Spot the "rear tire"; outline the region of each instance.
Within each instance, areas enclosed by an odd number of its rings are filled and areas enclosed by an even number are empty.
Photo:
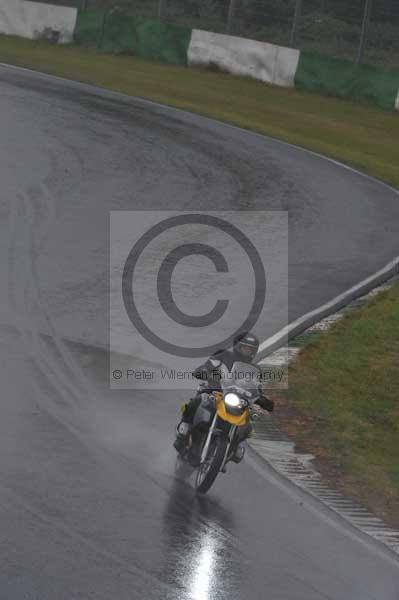
[[[219,437],[215,437],[211,444],[206,462],[200,465],[197,472],[195,487],[198,494],[205,494],[213,484],[221,468],[226,453],[227,445],[227,441]]]

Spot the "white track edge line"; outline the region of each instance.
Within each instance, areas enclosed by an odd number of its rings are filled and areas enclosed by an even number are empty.
[[[326,316],[325,313],[333,312],[335,308],[346,300],[351,301],[355,296],[374,282],[385,276],[389,277],[396,268],[399,270],[399,256],[396,257],[381,269],[376,272],[319,307],[303,315],[283,328],[273,335],[262,342],[259,348],[259,353],[264,353],[269,348],[273,347],[281,341],[287,340],[291,332],[298,328],[315,319],[322,314]]]

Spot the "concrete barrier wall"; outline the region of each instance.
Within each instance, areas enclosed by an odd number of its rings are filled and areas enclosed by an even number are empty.
[[[24,37],[28,37],[28,28],[24,16],[24,9],[22,0],[0,0],[0,33],[11,35],[16,35]]]
[[[56,30],[60,33],[59,41],[62,43],[72,42],[77,18],[77,9],[69,7],[57,6],[24,0],[0,0],[0,33],[11,35],[16,35],[32,39],[40,37],[46,29]]]
[[[295,75],[298,65],[300,56],[300,52],[299,50],[278,46],[275,47],[277,48],[276,57],[275,70],[273,84],[283,87],[294,87],[295,83]]]
[[[39,37],[42,32],[46,29],[50,29],[60,32],[59,43],[66,43],[72,42],[77,18],[77,9],[72,7],[56,6],[48,4],[44,4],[37,2],[23,1],[25,20],[28,25],[31,38]]]
[[[275,45],[237,37],[197,30],[193,30],[188,51],[188,66],[200,66],[205,67],[214,66],[222,70],[236,75],[252,77],[265,82],[287,87],[293,87],[295,75],[299,59],[299,51],[294,49],[280,47]]]

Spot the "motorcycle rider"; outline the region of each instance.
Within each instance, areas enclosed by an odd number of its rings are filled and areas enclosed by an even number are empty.
[[[202,381],[197,392],[196,396],[183,406],[182,411],[182,419],[177,428],[177,435],[174,445],[175,449],[180,452],[187,446],[192,429],[195,413],[201,402],[202,393],[206,392],[210,393],[221,389],[218,367],[222,364],[226,365],[230,373],[233,364],[236,362],[244,363],[252,365],[259,348],[259,340],[255,335],[249,332],[242,332],[235,337],[232,351],[226,350],[219,350],[193,372],[193,376]],[[262,393],[255,403],[264,409],[270,412],[274,411],[274,402]],[[243,432],[241,436],[241,441],[247,438],[253,428],[248,424]]]

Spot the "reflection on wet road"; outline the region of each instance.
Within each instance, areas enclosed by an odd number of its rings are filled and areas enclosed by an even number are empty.
[[[162,532],[164,567],[159,576],[182,589],[189,587],[192,600],[211,600],[229,592],[229,597],[234,597],[234,589],[240,578],[240,562],[229,558],[229,537],[227,533],[233,530],[232,517],[218,503],[208,498],[196,497],[190,485],[175,481],[170,491],[170,495],[163,516],[163,528]],[[229,574],[227,578],[223,575],[227,570]]]

